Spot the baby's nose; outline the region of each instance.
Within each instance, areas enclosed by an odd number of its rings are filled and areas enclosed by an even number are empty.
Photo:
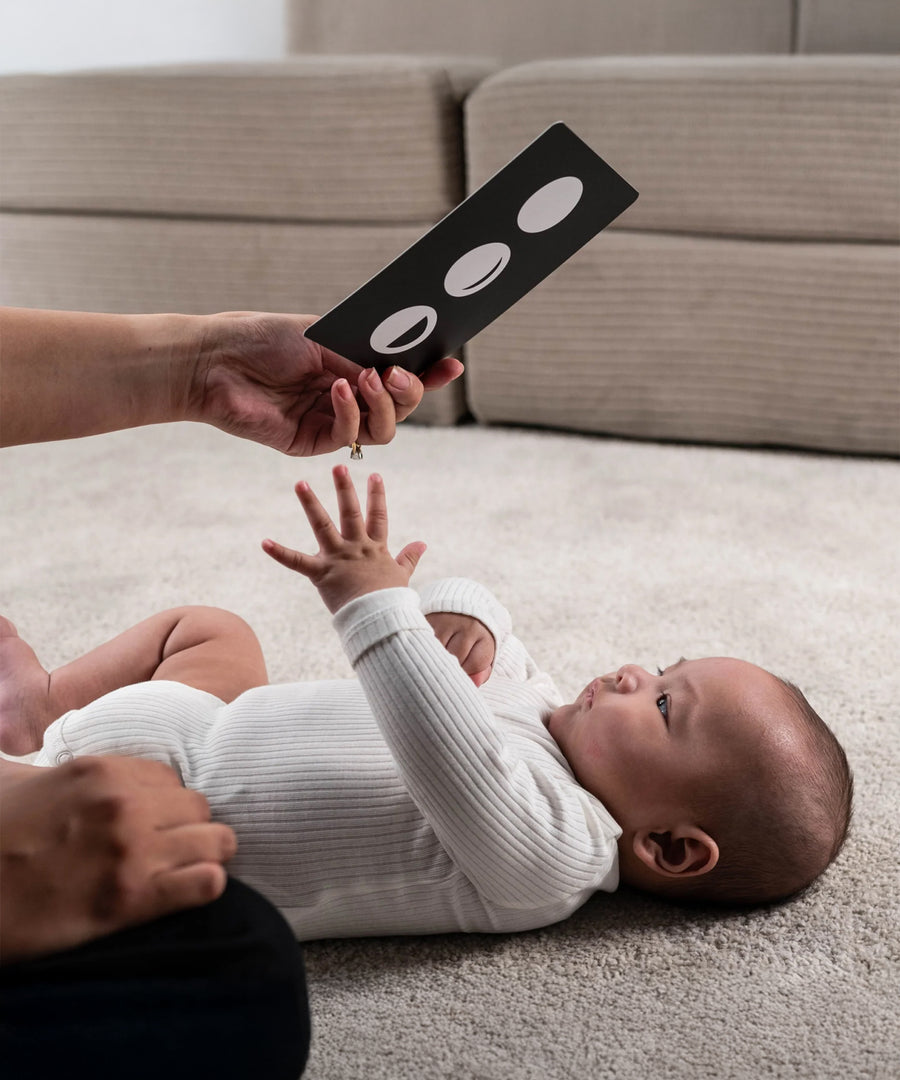
[[[638,665],[631,664],[621,666],[616,673],[615,683],[615,687],[618,692],[629,693],[637,689],[640,683],[640,677],[642,670]]]

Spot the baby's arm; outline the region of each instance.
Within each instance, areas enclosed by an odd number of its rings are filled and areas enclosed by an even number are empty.
[[[338,500],[340,531],[336,526],[308,484],[300,481],[294,488],[319,544],[317,555],[307,555],[267,539],[261,544],[266,553],[283,565],[305,576],[316,586],[322,599],[332,614],[354,599],[373,591],[394,587],[406,587],[414,569],[425,550],[425,543],[414,542],[406,546],[394,560],[387,547],[388,522],[383,481],[377,473],[369,476],[366,515],[364,519],[347,467],[343,465],[333,468],[333,478]]]
[[[274,559],[310,578],[335,616],[335,624],[409,793],[452,858],[486,898],[508,907],[538,907],[598,886],[606,879],[615,860],[614,822],[574,780],[561,757],[548,748],[546,762],[521,756],[480,692],[432,632],[414,592],[405,586],[425,545],[411,544],[394,560],[388,552],[384,489],[379,477],[370,478],[365,522],[345,466],[333,470],[340,514],[339,531],[306,484],[297,485],[297,493],[320,545],[316,556],[308,556],[266,540],[263,547]]]
[[[387,514],[383,483],[376,473],[369,478],[366,519],[364,519],[346,466],[339,466],[332,470],[340,508],[340,533],[306,482],[297,483],[295,490],[320,544],[318,556],[304,555],[268,539],[263,542],[263,549],[279,562],[309,578],[316,586],[330,611],[334,613],[352,599],[374,590],[406,585],[425,548],[422,542],[410,543],[394,560],[387,548]],[[497,631],[494,627],[470,612],[459,596],[437,597],[432,586],[432,604],[423,608],[438,639],[478,687],[490,676],[496,650]]]
[[[518,663],[516,675],[503,678],[492,693],[477,689],[431,631],[412,589],[392,588],[360,596],[336,613],[335,626],[408,791],[452,859],[485,899],[508,908],[535,908],[555,904],[607,883],[615,862],[616,824],[589,793],[578,785],[546,732],[543,750],[513,733],[534,726],[534,744],[541,742],[539,688],[524,689],[525,664]],[[498,672],[524,652],[510,633],[497,660]]]

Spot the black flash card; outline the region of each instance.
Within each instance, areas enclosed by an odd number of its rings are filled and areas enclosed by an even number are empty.
[[[306,330],[306,337],[364,366],[382,370],[395,363],[415,373],[455,351],[493,321],[615,219],[639,196],[636,191],[563,123],[555,123],[392,262]]]

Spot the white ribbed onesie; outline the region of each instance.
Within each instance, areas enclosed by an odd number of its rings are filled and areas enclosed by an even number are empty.
[[[618,885],[617,838],[622,831],[602,804],[578,784],[544,723],[561,698],[550,677],[539,670],[512,632],[508,613],[483,586],[459,577],[435,583],[419,595],[409,588],[391,588],[357,598],[338,612],[333,621],[358,679],[279,684],[251,689],[227,705],[208,693],[173,682],[154,681],[120,689],[58,719],[48,730],[37,764],[52,765],[77,755],[118,753],[164,761],[180,772],[183,783],[207,795],[215,818],[234,827],[240,845],[228,871],[258,889],[282,910],[299,939],[458,931],[505,932],[540,927],[566,918],[598,890],[613,891]],[[496,639],[492,677],[478,689],[436,638],[424,615],[439,610],[471,615],[483,622]]]

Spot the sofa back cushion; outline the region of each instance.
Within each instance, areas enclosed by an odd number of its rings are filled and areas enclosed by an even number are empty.
[[[640,198],[619,220],[475,338],[467,348],[467,395],[474,416],[483,423],[516,423],[628,436],[900,455],[900,342],[897,331],[900,290],[900,189],[900,58],[877,56],[558,58],[517,65],[484,80],[467,100],[465,130],[470,189],[483,181],[542,129],[562,117],[640,191]]]
[[[540,58],[593,55],[780,53],[791,52],[795,0],[626,0],[455,0],[451,4],[418,0],[288,0],[289,49],[305,53],[410,52],[481,55],[509,64]]]
[[[900,5],[896,0],[796,0],[796,51],[810,53],[895,53],[900,51]]]

